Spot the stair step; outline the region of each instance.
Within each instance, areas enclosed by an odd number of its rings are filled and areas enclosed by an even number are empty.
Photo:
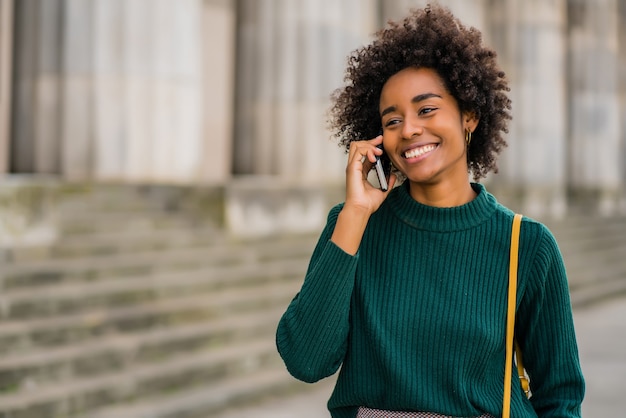
[[[590,226],[588,230],[581,230],[576,233],[562,234],[558,235],[554,234],[560,245],[566,248],[574,250],[592,248],[598,246],[609,246],[614,242],[623,242],[624,232],[626,232],[626,227],[616,227],[608,229],[596,229]]]
[[[194,221],[179,215],[175,215],[164,213],[145,214],[132,216],[122,213],[118,214],[109,214],[105,216],[101,215],[97,218],[92,219],[80,217],[59,222],[59,231],[62,236],[86,236],[90,234],[101,232],[141,232],[155,230],[164,230],[183,227],[192,228],[195,226],[202,226],[198,221]]]
[[[52,347],[83,342],[91,338],[130,333],[211,320],[237,312],[250,312],[278,306],[286,307],[301,285],[301,279],[275,283],[262,283],[257,286],[220,290],[211,293],[210,297],[204,294],[169,298],[156,303],[150,302],[117,309],[102,309],[84,313],[17,321],[0,322],[0,354],[6,354],[20,351],[29,352]]]
[[[138,397],[146,397],[190,389],[211,382],[213,387],[220,387],[219,376],[245,376],[272,364],[278,367],[279,361],[273,340],[261,339],[253,343],[239,346],[230,346],[220,350],[182,355],[166,362],[138,365],[120,372],[70,380],[37,388],[33,390],[5,395],[0,395],[0,410],[12,418],[32,417],[36,416],[49,417],[74,414],[118,402],[129,401]]]
[[[236,405],[246,405],[268,396],[293,393],[306,387],[306,384],[295,380],[282,368],[276,368],[259,373],[228,378],[223,380],[217,387],[211,385],[203,386],[178,394],[145,399],[139,402],[102,408],[81,416],[78,418],[205,418],[213,415],[218,412]]]
[[[598,281],[586,286],[581,286],[571,289],[571,304],[576,308],[587,306],[594,303],[598,303],[599,301],[620,296],[626,294],[626,268],[622,268],[621,272],[611,277],[605,277]]]
[[[626,217],[620,217],[602,218],[589,216],[589,217],[578,219],[580,220],[567,219],[563,221],[558,221],[547,225],[552,227],[553,231],[565,237],[569,235],[574,236],[580,236],[589,233],[610,233],[615,230],[624,230],[626,227]]]
[[[550,228],[553,232],[565,235],[569,233],[577,233],[591,229],[602,229],[623,228],[626,224],[626,217],[622,216],[612,216],[606,217],[586,215],[568,215],[567,217],[560,219],[552,219],[550,218],[540,221]]]
[[[296,277],[305,277],[307,258],[293,258],[286,261],[274,260],[210,267],[205,267],[190,271],[157,274],[149,276],[132,276],[93,282],[82,282],[43,286],[18,288],[7,291],[0,295],[0,318],[7,320],[27,319],[52,315],[67,314],[105,308],[113,309],[139,303],[154,302],[170,297],[209,292],[227,287],[240,287]]]
[[[86,213],[102,211],[110,212],[125,211],[144,211],[158,209],[163,210],[181,207],[186,196],[190,194],[196,195],[200,194],[211,195],[220,194],[219,190],[202,190],[197,187],[190,187],[155,185],[118,184],[99,184],[70,185],[64,184],[65,193],[58,203],[60,211],[72,213]],[[74,188],[68,191],[68,186]]]
[[[20,263],[32,262],[55,259],[65,259],[83,257],[174,249],[179,248],[186,248],[205,247],[223,242],[224,238],[221,232],[212,227],[184,228],[179,227],[151,231],[115,232],[108,232],[76,237],[62,237],[52,244],[3,249],[5,262]]]
[[[247,262],[251,260],[287,258],[305,254],[310,255],[314,242],[309,236],[300,239],[280,240],[265,243],[261,246],[251,243],[212,245],[207,247],[175,249],[164,251],[148,251],[139,253],[115,254],[85,257],[74,259],[58,259],[12,264],[3,267],[2,286],[5,290],[13,287],[53,284],[69,281],[92,281],[116,276],[153,274],[159,272],[190,270],[212,265],[240,262]]]
[[[570,248],[574,250],[581,248],[587,248],[591,242],[592,243],[603,245],[605,239],[614,240],[612,241],[618,240],[623,236],[622,232],[626,231],[626,227],[614,227],[609,229],[601,228],[596,228],[595,225],[589,225],[575,231],[566,231],[552,230],[552,232],[560,246],[564,248]]]
[[[600,280],[600,276],[613,274],[617,271],[623,271],[626,267],[626,241],[609,249],[600,249],[587,251],[583,254],[568,254],[564,255],[564,261],[568,274],[569,283],[573,287],[593,283]]]
[[[58,383],[73,378],[79,378],[132,367],[133,365],[157,361],[162,362],[176,355],[202,350],[210,350],[235,344],[248,344],[248,340],[273,334],[284,307],[258,312],[246,312],[221,318],[208,322],[185,324],[172,328],[159,329],[130,334],[122,334],[96,338],[80,343],[24,354],[20,353],[3,356],[0,360],[0,392],[26,390],[30,387],[39,387],[45,384]]]

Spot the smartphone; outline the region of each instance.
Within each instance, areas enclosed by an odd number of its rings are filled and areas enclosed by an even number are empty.
[[[384,155],[380,156],[376,156],[375,168],[379,183],[382,191],[388,191],[388,182],[387,180],[388,170],[385,169],[385,166],[387,166],[387,158]],[[382,143],[376,147],[383,149]]]

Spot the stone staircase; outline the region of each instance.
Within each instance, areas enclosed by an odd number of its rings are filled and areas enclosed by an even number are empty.
[[[219,415],[220,411],[268,396],[305,389],[287,374],[275,350],[274,333],[278,319],[300,286],[318,234],[283,235],[256,239],[239,239],[226,235],[217,223],[197,212],[172,204],[169,198],[162,199],[128,187],[83,191],[59,204],[58,221],[62,229],[55,243],[5,248],[0,266],[0,418],[205,418]],[[626,218],[595,218],[587,216],[573,216],[561,221],[546,222],[559,240],[570,276],[573,302],[577,307],[626,290]]]
[[[265,394],[296,390],[299,385],[288,376],[276,352],[273,336],[278,319],[300,286],[316,237],[303,235],[244,240],[230,237],[211,222],[178,210],[169,210],[140,194],[109,190],[100,194],[96,191],[64,203],[57,214],[62,233],[54,244],[5,248],[1,267],[0,322],[0,417],[22,418],[83,417],[206,417],[238,402],[249,402]]]

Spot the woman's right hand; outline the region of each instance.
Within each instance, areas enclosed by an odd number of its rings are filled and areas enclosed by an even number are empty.
[[[350,145],[346,174],[346,199],[343,207],[338,216],[331,240],[348,254],[356,254],[360,245],[369,217],[378,209],[393,187],[396,181],[396,176],[391,174],[388,188],[386,192],[374,186],[367,180],[368,174],[376,161],[376,156],[381,155],[383,151],[376,146],[382,143],[382,134],[373,139],[365,141],[354,141]]]
[[[383,139],[382,134],[373,139],[365,141],[355,141],[350,143],[349,155],[346,170],[346,198],[344,206],[360,210],[368,216],[375,212],[380,206],[385,199],[395,183],[396,178],[394,174],[390,175],[388,191],[384,192],[379,188],[372,185],[368,180],[368,175],[376,161],[376,157],[382,155],[383,151],[376,146],[382,144]]]

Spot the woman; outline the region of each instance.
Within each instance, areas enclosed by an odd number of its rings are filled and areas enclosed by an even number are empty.
[[[513,212],[499,204],[482,184],[470,182],[470,172],[477,181],[496,168],[496,156],[506,144],[502,137],[510,117],[507,83],[495,60],[495,52],[482,46],[480,32],[462,25],[446,8],[430,6],[381,31],[371,44],[358,50],[350,57],[345,87],[335,92],[331,124],[348,150],[345,202],[332,209],[313,255],[302,287],[281,319],[277,332],[277,347],[289,371],[297,378],[311,383],[341,370],[328,406],[333,417],[497,417],[502,412],[509,243]],[[566,274],[560,253],[552,234],[541,224],[525,217],[521,226],[516,333],[531,381],[532,398],[528,399],[517,381],[513,382],[511,417],[579,417],[584,390],[575,337]],[[369,183],[367,174],[382,153],[394,167],[386,193]],[[392,188],[399,178],[405,179],[401,186]]]

